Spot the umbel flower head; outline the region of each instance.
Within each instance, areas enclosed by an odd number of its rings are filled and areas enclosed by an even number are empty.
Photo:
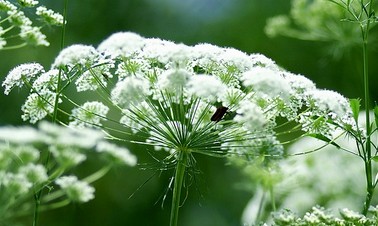
[[[63,16],[44,6],[38,6],[39,2],[34,0],[20,0],[16,1],[0,0],[0,16],[1,20],[0,35],[0,51],[3,49],[10,49],[19,48],[27,45],[40,46],[49,46],[49,43],[46,39],[46,35],[41,32],[43,25],[63,26],[64,21]],[[35,18],[38,18],[39,26],[32,23]],[[35,15],[29,15],[33,10]]]
[[[36,63],[22,65],[10,72],[3,83],[6,95],[16,87],[27,86],[31,92],[23,107],[23,119],[33,123],[53,113],[54,109],[58,108],[58,113],[69,115],[69,125],[76,127],[98,127],[107,132],[109,138],[132,141],[152,146],[157,150],[166,150],[169,154],[169,159],[175,159],[179,151],[195,152],[213,156],[223,156],[229,154],[248,155],[252,153],[266,155],[272,154],[277,155],[282,152],[278,130],[278,121],[292,121],[297,124],[292,130],[301,130],[308,133],[324,133],[336,127],[353,126],[348,101],[336,92],[317,89],[313,82],[301,75],[292,74],[280,68],[270,59],[260,54],[246,54],[233,48],[223,48],[208,44],[189,46],[155,38],[144,38],[132,32],[119,32],[104,40],[97,48],[80,44],[67,47],[56,58],[50,69],[46,70]],[[89,94],[88,102],[82,103],[81,99],[75,99],[81,94]],[[77,93],[65,92],[69,86],[76,86]]]

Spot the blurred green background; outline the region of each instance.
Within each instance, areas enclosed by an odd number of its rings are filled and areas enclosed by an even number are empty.
[[[363,97],[360,57],[361,53],[359,48],[351,49],[348,54],[339,59],[334,59],[327,55],[327,43],[301,41],[283,37],[270,39],[263,33],[267,18],[280,14],[288,14],[291,1],[263,0],[140,0],[68,0],[68,21],[65,41],[66,45],[77,43],[90,44],[96,46],[112,33],[119,31],[133,31],[145,37],[156,37],[190,45],[205,42],[226,47],[233,47],[248,53],[262,53],[275,61],[284,68],[294,73],[305,75],[316,83],[318,87],[337,91],[349,98]],[[171,171],[156,175],[138,190],[138,188],[154,174],[154,170],[142,170],[137,167],[114,169],[104,178],[94,184],[96,188],[96,199],[86,204],[74,205],[41,214],[41,225],[159,225],[167,225],[169,217],[170,195],[169,191],[163,208],[161,208],[162,200],[173,172]],[[236,188],[235,184],[241,179],[240,172],[226,165],[224,160],[198,156],[198,166],[201,172],[196,178],[197,182],[190,187],[187,200],[180,213],[179,225],[186,226],[200,225],[204,226],[241,225],[240,220],[242,211],[252,194]],[[29,47],[17,50],[0,52],[0,76],[2,80],[9,70],[21,63],[35,61],[48,68],[59,52],[60,40],[60,30],[46,28],[45,31],[51,44],[51,47]],[[24,90],[15,90],[8,96],[0,95],[0,125],[22,125],[20,108],[26,95]],[[373,102],[378,99],[378,93],[374,90],[377,83],[377,52],[374,45],[370,53],[371,94]],[[63,12],[63,0],[57,1],[39,0],[42,4],[59,12]],[[152,158],[141,150],[135,150],[141,163],[153,162]],[[79,175],[96,166],[94,159],[76,171]],[[127,198],[135,192],[131,199]]]

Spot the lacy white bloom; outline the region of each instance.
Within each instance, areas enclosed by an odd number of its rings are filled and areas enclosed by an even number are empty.
[[[158,87],[163,90],[169,90],[175,92],[182,90],[191,75],[189,72],[183,69],[170,69],[172,70],[168,70],[161,74],[157,83]]]
[[[267,123],[263,112],[260,107],[253,103],[249,101],[242,101],[239,107],[236,111],[237,115],[235,116],[234,121],[240,123],[248,129],[248,130],[253,131],[258,131],[262,129]]]
[[[231,48],[224,48],[220,55],[218,56],[218,60],[222,63],[223,63],[236,66],[240,71],[245,71],[251,69],[253,65],[248,55],[238,50]]]
[[[53,91],[56,91],[57,86],[58,82],[59,70],[57,69],[52,69],[48,71],[44,73],[43,73],[35,80],[33,84],[33,88],[37,91],[41,91],[43,89],[49,89]],[[64,73],[61,73],[61,81],[65,81],[67,79]]]
[[[10,168],[14,168],[13,165],[27,164],[29,163],[36,162],[39,158],[40,157],[39,150],[30,145],[26,145],[22,143],[18,146],[13,144],[12,145],[4,143],[0,143],[0,166],[4,169]]]
[[[77,44],[76,45],[72,45],[62,50],[55,60],[52,67],[55,68],[66,67],[64,66],[74,67],[75,65],[79,65],[84,67],[89,66],[93,63],[96,58],[99,55],[94,47],[85,45]]]
[[[89,149],[95,146],[99,140],[103,139],[104,135],[101,131],[95,129],[87,128],[78,128],[64,127],[43,121],[38,124],[39,129],[44,135],[51,139],[46,139],[45,143],[52,145],[58,145],[70,147],[75,147],[85,149]]]
[[[120,56],[129,57],[131,56],[138,51],[144,46],[144,41],[145,39],[138,35],[138,34],[130,32],[120,32],[113,34],[102,42],[97,48],[99,52],[105,52],[105,54],[113,56]]]
[[[10,71],[6,77],[6,78],[2,84],[5,88],[4,94],[8,95],[11,90],[15,87],[22,87],[25,83],[29,83],[31,85],[30,83],[39,75],[44,72],[44,70],[43,66],[37,63],[29,63],[25,64],[22,64],[16,67]]]
[[[16,158],[24,164],[35,162],[40,158],[40,151],[34,147],[29,145],[24,145],[20,146],[12,147],[12,154],[18,157]]]
[[[41,32],[39,27],[35,27],[27,25],[24,25],[20,26],[20,30],[21,28],[20,35],[21,39],[22,39],[27,43],[31,45],[38,46],[48,46],[51,44],[45,39],[48,37]]]
[[[35,123],[40,120],[44,118],[49,114],[53,114],[56,94],[48,90],[44,89],[45,90],[41,90],[38,94],[36,93],[32,93],[28,96],[26,101],[22,107],[21,108],[24,114],[22,115],[22,119],[25,121],[29,120],[31,123]],[[61,102],[61,100],[58,101]]]
[[[17,7],[8,1],[6,0],[0,0],[0,11],[13,11],[13,12],[17,10]]]
[[[340,94],[334,91],[328,90],[313,90],[306,93],[307,94],[309,99],[310,99],[310,104],[314,105],[314,111],[318,111],[328,113],[329,116],[334,119],[337,117],[343,118],[341,117],[348,115],[349,111],[350,113],[350,108],[348,100]]]
[[[13,25],[17,27],[26,26],[30,26],[32,25],[32,21],[27,17],[25,16],[24,12],[17,10],[13,11],[8,11],[9,16],[9,20]]]
[[[46,23],[53,25],[63,25],[63,17],[61,14],[54,12],[54,11],[43,6],[40,6],[36,8],[36,15],[40,16]]]
[[[244,73],[241,78],[245,86],[251,86],[254,91],[259,95],[263,94],[268,97],[272,98],[279,97],[284,100],[288,100],[288,98],[292,91],[290,86],[288,82],[279,74],[277,72],[267,68],[259,67],[254,67],[254,68]]]
[[[132,77],[128,77],[121,81],[117,83],[115,88],[113,89],[111,93],[111,97],[115,104],[116,104],[123,108],[129,108],[131,105],[136,104],[143,101],[147,96],[151,94],[151,92],[149,84],[147,80],[138,78],[133,76]]]
[[[129,150],[127,148],[121,147],[118,146],[107,142],[99,142],[101,143],[97,144],[96,149],[99,153],[100,152],[107,154],[110,159],[111,162],[125,164],[131,166],[135,166],[137,162],[137,159],[135,155],[131,154]]]
[[[276,63],[271,59],[261,54],[251,54],[250,57],[252,61],[252,64],[255,66],[261,67],[268,68],[272,70],[278,71],[278,67]]]
[[[70,122],[70,126],[79,127],[83,127],[87,126],[92,127],[96,127],[101,126],[100,120],[105,117],[109,110],[109,108],[102,103],[97,101],[92,101],[94,102],[87,102],[80,107],[72,110],[72,114],[69,116],[74,120]]]
[[[86,182],[82,181],[79,181],[77,177],[75,176],[62,176],[55,181],[56,184],[59,185],[66,194],[71,201],[78,202],[87,202],[95,197],[94,196],[95,189]]]
[[[195,96],[202,98],[211,102],[215,102],[219,100],[223,97],[225,96],[227,88],[228,88],[218,77],[207,75],[197,75],[191,77],[187,85],[188,92],[192,95]]]
[[[158,39],[147,39],[144,41],[145,45],[141,53],[141,57],[154,60],[165,65],[166,68],[176,68],[184,62],[190,58],[190,53],[191,53],[190,49],[186,46],[182,44],[175,44],[174,42]]]
[[[32,7],[36,6],[39,2],[34,0],[18,0],[19,4],[24,7]]]
[[[208,65],[212,64],[217,61],[218,57],[222,53],[223,49],[217,46],[210,44],[206,43],[202,43],[194,46],[192,48],[193,59],[197,65],[204,67]]]
[[[352,210],[346,209],[348,208],[344,208],[340,210],[340,213],[344,219],[348,220],[357,221],[363,225],[367,220],[365,216],[359,213]]]
[[[108,79],[113,77],[111,73],[107,72],[109,71],[101,67],[97,67],[90,70],[84,72],[75,82],[77,91],[80,92],[91,90],[92,91],[101,88],[105,88],[107,84]]]
[[[4,187],[7,191],[11,191],[9,195],[13,196],[17,196],[22,195],[28,193],[30,188],[32,187],[32,183],[28,181],[28,180],[24,174],[3,173],[2,173],[0,171],[0,187]]]
[[[53,155],[57,162],[61,165],[66,168],[69,168],[77,165],[81,163],[87,159],[86,155],[84,154],[76,147],[65,145],[57,145],[55,146],[51,146],[50,145],[49,150]]]
[[[317,224],[321,223],[318,217],[319,216],[317,216],[313,213],[306,213],[304,217],[304,221],[310,224]]]
[[[28,165],[22,166],[18,169],[18,173],[23,174],[24,174],[29,181],[34,184],[39,184],[47,181],[48,179],[47,171],[45,167],[41,165],[37,165],[30,163]]]
[[[301,75],[296,75],[289,72],[283,72],[283,75],[285,79],[290,84],[291,88],[295,90],[297,94],[302,94],[312,90],[315,90],[316,88],[315,84],[312,81],[305,77]],[[301,95],[296,95],[296,97],[301,97]]]
[[[11,143],[25,144],[30,143],[36,143],[40,142],[43,138],[41,134],[35,129],[31,127],[20,127],[2,126],[4,127],[0,127],[0,139]]]

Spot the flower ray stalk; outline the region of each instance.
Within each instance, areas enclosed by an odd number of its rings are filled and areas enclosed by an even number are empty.
[[[184,149],[180,150],[180,149],[176,152],[178,152],[177,163],[175,174],[173,192],[171,211],[170,220],[170,226],[177,226],[178,220],[179,211],[181,199],[180,200],[181,194],[181,192],[183,184],[186,167],[188,156],[189,153]]]

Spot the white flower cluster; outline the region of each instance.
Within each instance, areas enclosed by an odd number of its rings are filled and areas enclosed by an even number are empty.
[[[75,202],[87,202],[92,199],[94,198],[94,193],[95,189],[88,184],[89,183],[83,181],[79,181],[77,177],[75,176],[62,176],[55,181],[56,184],[59,185],[69,198],[71,200]]]
[[[63,25],[64,21],[63,20],[63,16],[58,13],[54,12],[54,11],[43,6],[40,6],[36,8],[36,15],[37,15],[44,19],[44,21],[48,23],[48,24],[55,25]]]
[[[367,217],[359,213],[353,211],[346,208],[340,210],[341,219],[328,211],[324,207],[314,206],[312,209],[304,214],[303,218],[299,217],[294,213],[288,210],[284,210],[279,212],[274,213],[273,216],[274,225],[290,225],[294,226],[309,225],[367,225],[376,225],[378,219],[376,213],[376,207],[372,207],[373,216]]]
[[[60,26],[63,25],[63,16],[43,6],[36,7],[40,2],[33,0],[18,0],[17,5],[7,0],[0,0],[0,18],[2,18],[2,22],[0,28],[0,50],[2,49],[19,47],[27,45],[41,46],[49,46],[49,42],[46,40],[46,36],[41,32],[41,26],[34,26],[32,20],[24,13],[30,10],[23,10],[26,8],[33,8],[37,7],[35,14],[47,24]],[[9,31],[14,29],[9,29],[14,27],[19,29],[18,34],[9,34],[13,37],[18,37],[21,41],[21,43],[13,44],[15,43],[7,43],[6,39]],[[5,28],[4,26],[8,26],[10,28]]]
[[[50,70],[46,72],[40,70],[38,78],[32,77],[27,81],[31,86],[31,94],[23,108],[24,114],[23,118],[34,123],[52,112],[53,103],[48,98],[38,93],[62,93],[59,97],[61,101],[71,104],[73,109],[70,117],[72,126],[97,126],[108,129],[102,124],[106,121],[128,127],[133,132],[142,132],[148,143],[169,150],[181,148],[213,154],[221,149],[244,146],[253,147],[269,143],[277,150],[282,150],[274,132],[279,117],[301,124],[304,132],[325,134],[350,122],[351,114],[347,100],[339,94],[330,91],[318,90],[312,82],[303,76],[290,73],[281,69],[270,59],[260,54],[247,54],[231,48],[223,48],[207,44],[188,46],[154,38],[148,39],[131,32],[119,32],[104,40],[97,48],[80,44],[67,47],[57,56]],[[96,92],[95,100],[78,106],[75,94],[64,93],[64,89],[75,83],[77,92]],[[25,84],[20,73],[10,72],[3,84],[7,94],[15,86],[21,86]],[[114,110],[118,112],[120,118],[109,118],[108,113]],[[50,104],[35,104],[37,100]],[[241,152],[235,148],[231,152]],[[63,90],[55,90],[59,87]]]
[[[33,200],[31,197],[37,192],[44,188],[52,186],[53,181],[62,188],[69,200],[77,202],[86,202],[94,198],[94,189],[86,182],[78,180],[76,176],[63,176],[67,171],[77,166],[87,159],[87,155],[95,153],[106,160],[103,164],[103,168],[108,169],[112,165],[120,165],[135,166],[137,161],[136,157],[128,150],[107,142],[104,138],[104,134],[97,130],[86,128],[76,129],[60,126],[45,122],[40,122],[38,129],[31,127],[0,127],[0,197],[2,205],[2,210],[0,214],[0,218],[4,219],[11,216],[19,211],[20,205],[24,203],[24,200]],[[59,195],[59,189],[55,189],[58,191],[52,191],[46,194],[46,198],[50,199],[50,205],[53,201],[60,202],[61,195]],[[46,156],[50,156],[48,165],[46,165]],[[98,152],[90,151],[94,149]],[[41,205],[45,205],[42,201]],[[2,215],[6,212],[6,216]]]
[[[361,207],[361,202],[364,198],[362,194],[366,193],[366,182],[364,177],[365,169],[361,161],[360,149],[356,148],[356,140],[352,139],[349,134],[345,136],[345,131],[339,129],[332,132],[334,137],[338,137],[333,142],[334,145],[328,143],[314,138],[306,137],[300,139],[289,146],[286,151],[288,157],[285,161],[275,162],[278,172],[270,172],[266,178],[269,181],[274,181],[275,199],[280,200],[277,209],[284,210],[289,210],[304,216],[302,220],[310,222],[314,225],[323,225],[321,219],[327,219],[325,215],[320,218],[320,214],[325,214],[325,212],[320,212],[316,209],[306,213],[315,204],[330,209],[329,214],[338,214],[338,210],[345,208],[352,210],[359,210]],[[262,199],[258,192],[251,199],[244,211],[244,221],[249,223],[251,218],[256,217],[256,211],[253,211],[253,206]],[[241,167],[245,175],[248,176],[248,182],[255,185],[257,179],[261,179],[261,174],[258,168],[247,169],[253,164]],[[290,223],[295,222],[296,217],[285,211],[281,211],[273,218],[279,218],[282,223],[286,221],[286,225],[297,225]],[[362,215],[358,213],[342,210],[343,218],[357,221]],[[360,112],[359,116],[360,120],[359,127],[362,131],[367,128],[364,122],[365,112]],[[371,140],[377,140],[378,135],[374,132],[371,136]],[[373,165],[373,172],[378,171],[378,165]],[[372,203],[377,203],[377,197],[373,197]],[[374,117],[373,111],[370,117]],[[261,183],[263,187],[265,183]]]

